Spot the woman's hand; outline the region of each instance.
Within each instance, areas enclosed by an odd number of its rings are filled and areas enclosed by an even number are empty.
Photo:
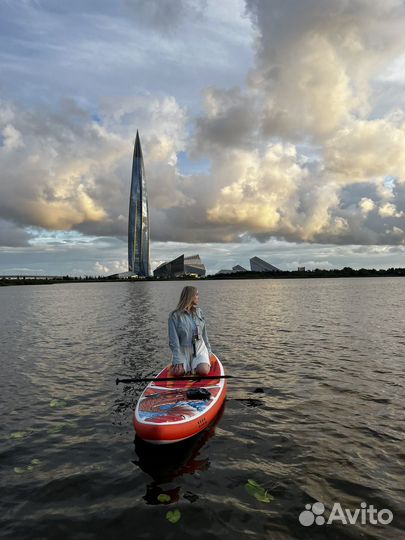
[[[174,375],[178,376],[182,376],[185,374],[184,365],[182,364],[177,364],[172,366],[172,371]]]

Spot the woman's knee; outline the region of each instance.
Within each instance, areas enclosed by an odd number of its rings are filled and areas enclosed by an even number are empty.
[[[197,375],[208,375],[208,374],[210,370],[210,365],[206,363],[201,363],[197,365],[195,371]]]

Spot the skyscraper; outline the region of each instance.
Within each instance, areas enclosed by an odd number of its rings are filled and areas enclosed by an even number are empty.
[[[128,232],[128,271],[139,276],[150,276],[149,223],[148,202],[147,197],[145,173],[141,145],[138,131],[137,131],[134,149],[129,209]]]

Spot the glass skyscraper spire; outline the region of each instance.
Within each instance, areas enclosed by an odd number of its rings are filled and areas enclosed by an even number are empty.
[[[147,197],[145,173],[141,145],[138,131],[137,131],[134,149],[129,209],[128,232],[128,265],[129,271],[140,276],[150,276],[149,223],[148,202]]]

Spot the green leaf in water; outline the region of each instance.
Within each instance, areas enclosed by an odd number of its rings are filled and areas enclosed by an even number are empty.
[[[269,503],[274,499],[268,492],[268,491],[259,484],[250,478],[245,485],[246,490],[248,493],[259,501],[265,503]]]
[[[22,467],[14,467],[14,472],[17,474],[23,474],[25,471],[26,470]]]
[[[66,400],[54,399],[50,402],[50,406],[54,408],[61,407],[65,407],[67,404]]]
[[[166,514],[166,519],[173,524],[178,522],[180,520],[181,516],[181,512],[177,509],[176,509],[172,511],[168,511]]]
[[[169,495],[162,493],[158,495],[157,500],[162,503],[169,503],[171,501],[171,497]]]
[[[259,488],[262,486],[252,479],[248,479],[247,484],[248,484],[257,488]]]
[[[35,458],[31,460],[31,464],[34,465],[39,465],[41,462],[41,460],[37,458]]]
[[[26,470],[30,472],[34,469],[33,465],[28,465],[26,468]]]
[[[63,424],[57,424],[53,426],[48,430],[48,434],[55,434],[61,432],[63,430],[64,426]]]

